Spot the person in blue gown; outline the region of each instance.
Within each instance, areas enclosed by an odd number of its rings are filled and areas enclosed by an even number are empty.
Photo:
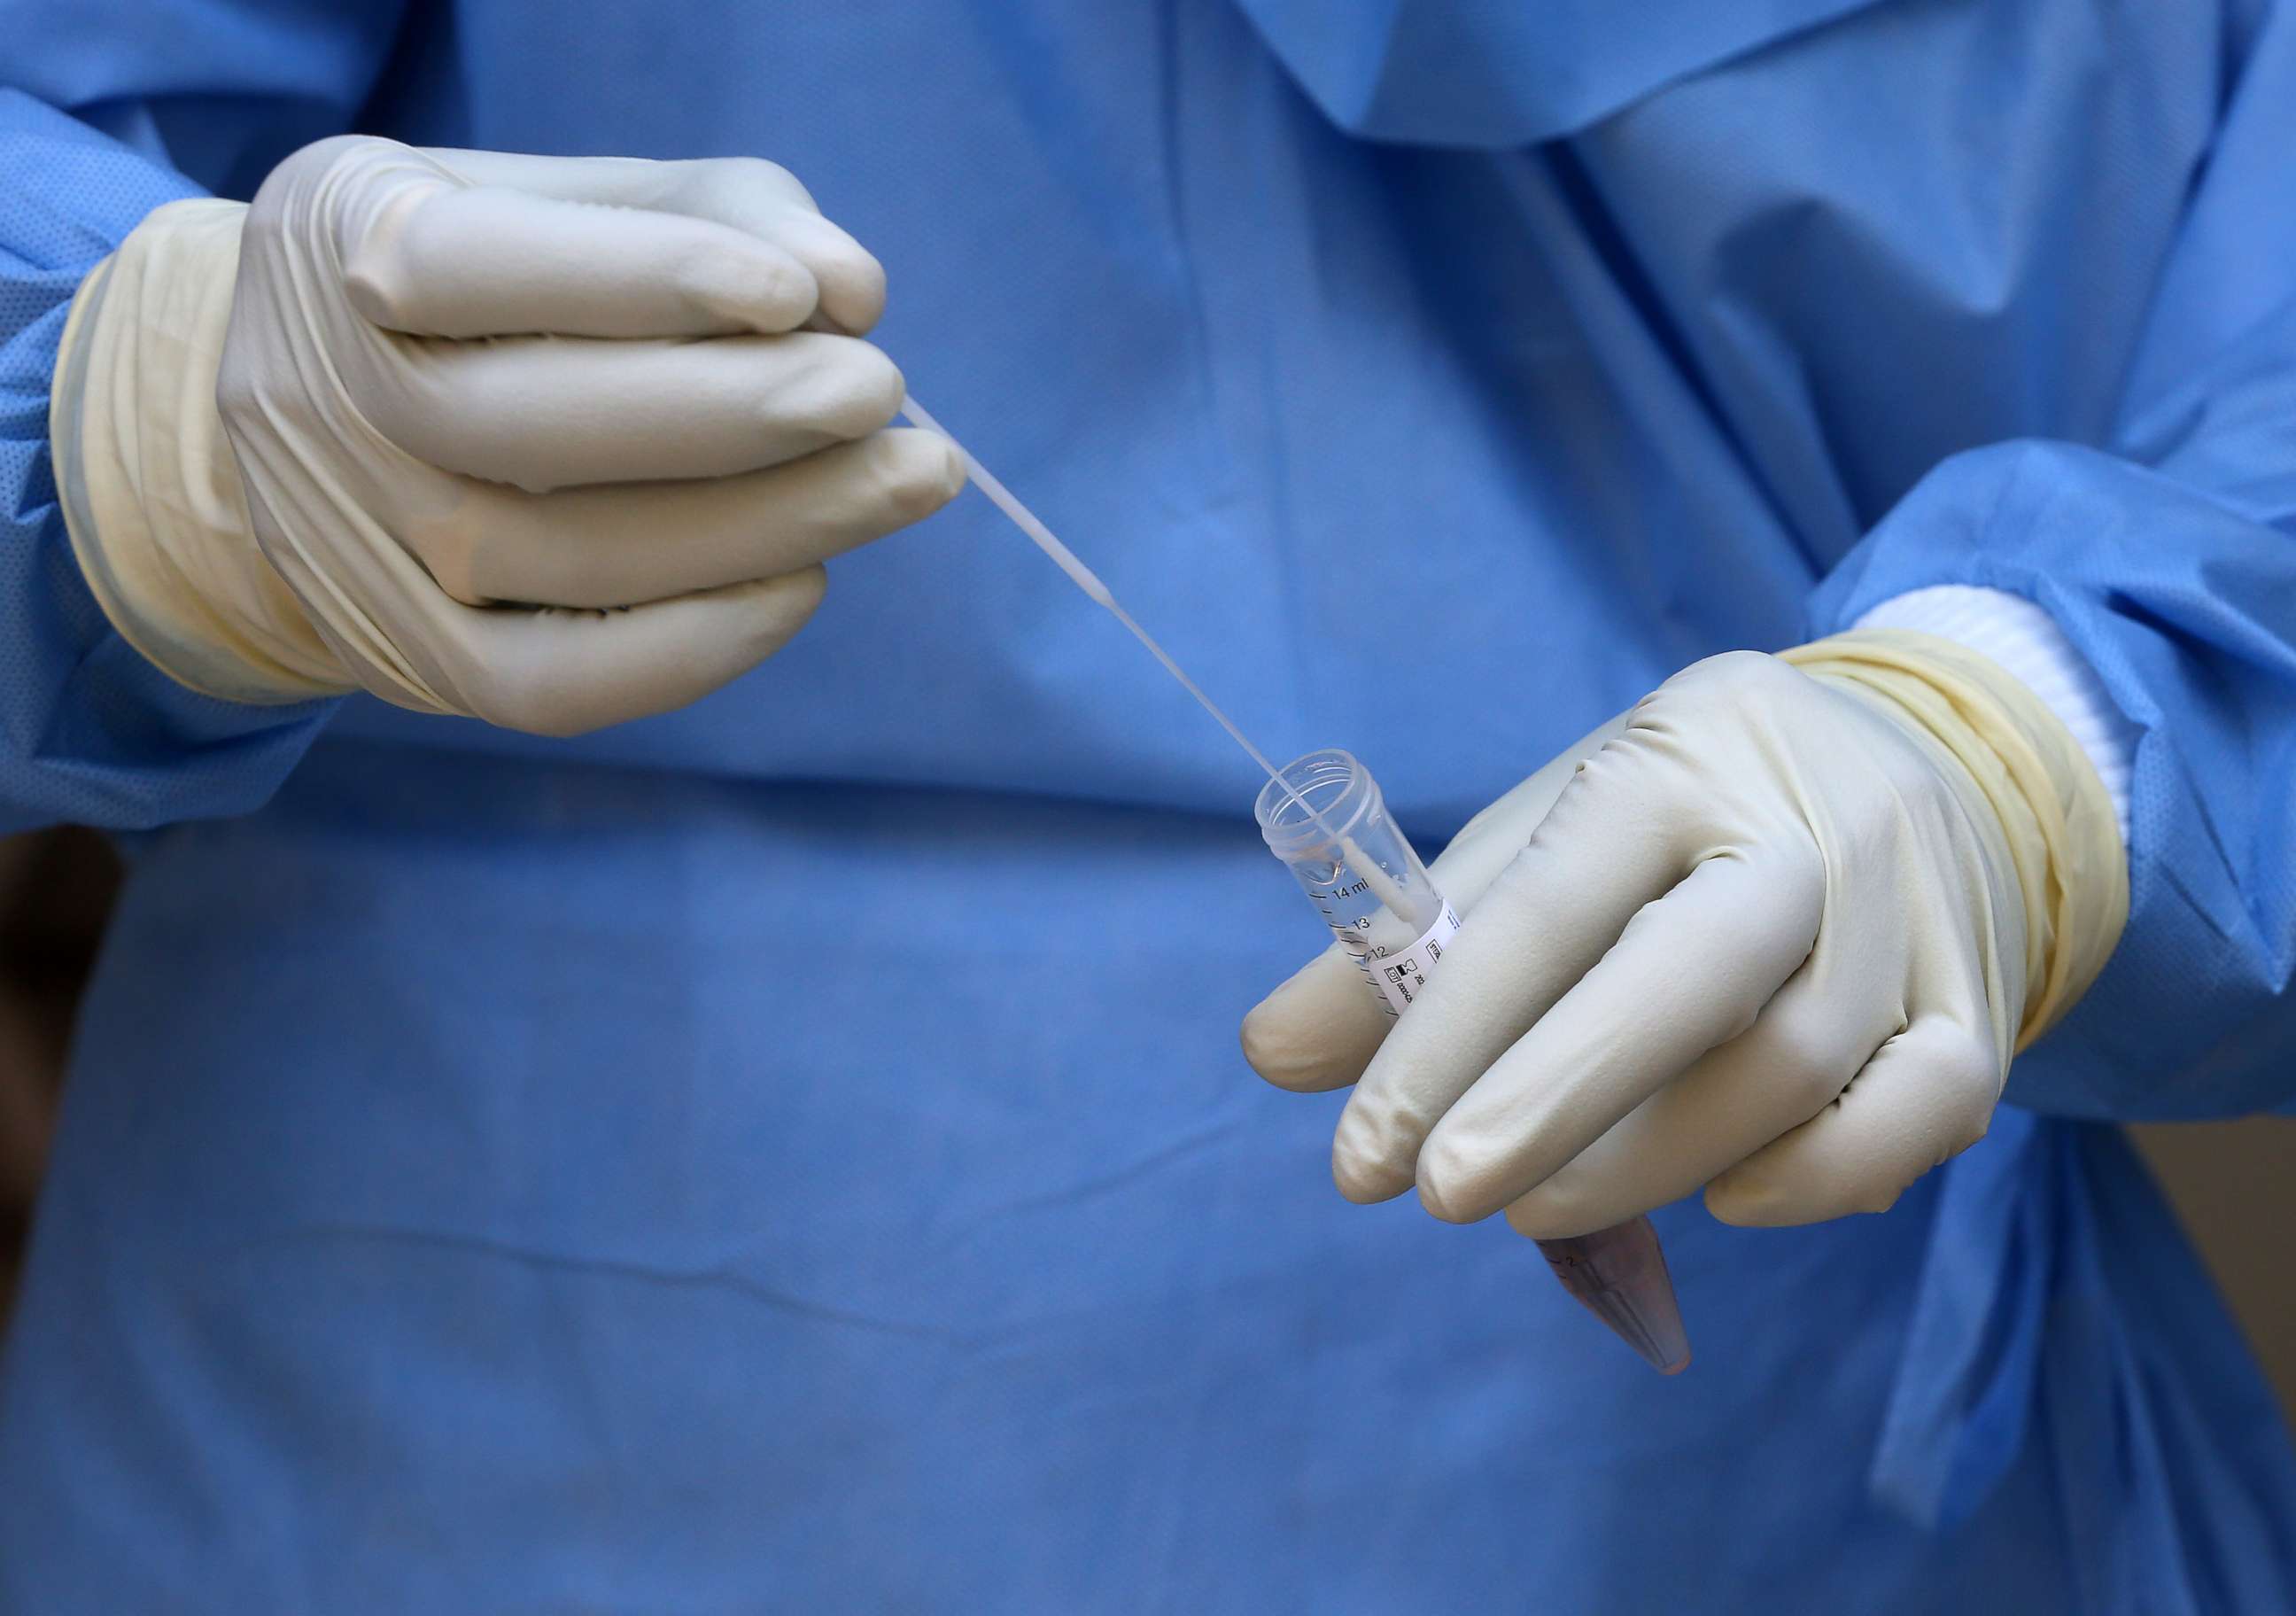
[[[2253,1362],[2113,1123],[2285,1107],[2296,1083],[2296,11],[2283,1],[1676,0],[1622,11],[1418,0],[1341,15],[1293,0],[739,4],[0,3],[0,810],[9,829],[76,819],[115,832],[130,871],[93,987],[0,1382],[0,1612],[741,1611],[2262,1612],[2296,1609],[2296,1459]],[[1319,939],[1250,824],[1252,771],[1176,687],[977,496],[831,562],[827,596],[784,649],[699,701],[564,739],[359,693],[257,701],[190,688],[120,633],[74,549],[50,431],[75,294],[157,209],[249,197],[309,143],[348,133],[477,153],[773,160],[887,271],[875,344],[964,442],[1048,519],[1263,746],[1351,748],[1426,849],[1578,736],[1702,657],[1812,640],[1927,591],[1999,597],[2041,616],[2095,693],[2100,773],[2124,770],[2128,926],[2095,987],[2013,1067],[1988,1136],[1872,1217],[1736,1228],[1686,1201],[1656,1211],[1698,1359],[1661,1381],[1570,1304],[1523,1239],[1334,1195],[1327,1160],[1341,1099],[1278,1094],[1238,1056],[1236,1022]]]

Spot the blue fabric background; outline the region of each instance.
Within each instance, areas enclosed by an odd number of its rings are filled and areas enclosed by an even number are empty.
[[[2099,1118],[2223,1114],[2289,1101],[2296,662],[2296,18],[2260,5],[1727,4],[1628,21],[1603,8],[1405,0],[1334,23],[1287,0],[616,8],[510,0],[352,8],[308,0],[11,0],[0,26],[0,814],[129,832],[135,867],[92,1001],[0,1404],[0,1610],[2258,1611],[2296,1608],[2296,1464],[2251,1366],[2138,1169]],[[1247,822],[1252,780],[1214,729],[977,497],[839,565],[816,624],[774,663],[684,713],[560,744],[381,708],[233,709],[175,689],[111,635],[75,575],[45,457],[47,377],[77,280],[154,204],[202,190],[242,196],[295,144],[348,127],[421,142],[558,152],[772,155],[887,261],[893,297],[879,338],[949,426],[1056,525],[1265,746],[1357,750],[1425,850],[1570,739],[1696,656],[1822,633],[1907,587],[1969,581],[2027,594],[2057,616],[2137,729],[2130,931],[2089,1001],[2018,1066],[1995,1135],[1879,1218],[1773,1234],[1660,1214],[1699,1361],[1660,1383],[1570,1308],[1519,1241],[1341,1203],[1324,1179],[1331,1105],[1259,1088],[1234,1050],[1239,1013],[1318,939]]]

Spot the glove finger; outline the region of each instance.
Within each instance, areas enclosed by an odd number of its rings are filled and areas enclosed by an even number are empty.
[[[1394,1021],[1379,1007],[1352,956],[1335,945],[1269,994],[1245,1019],[1242,1035],[1247,1059],[1262,1078],[1282,1088],[1316,1093],[1356,1082]],[[1579,742],[1475,816],[1430,867],[1431,880],[1462,915],[1470,914],[1499,871],[1518,856],[1579,765],[1626,726],[1623,715]]]
[[[1824,906],[1824,873],[1816,850],[1761,849],[1705,859],[1680,885],[1636,915],[1611,947],[1457,1099],[1429,1136],[1417,1160],[1417,1184],[1429,1210],[1450,1221],[1472,1222],[1503,1208],[1549,1177],[1703,1054],[1745,1031],[1783,983],[1809,956]]]
[[[1773,1226],[1816,1222],[1857,1212],[1883,1212],[1916,1178],[1976,1142],[1985,1132],[2001,1089],[2003,1073],[1987,1034],[1943,1015],[1931,1015],[1886,1042],[1833,1102],[1808,1120],[1711,1181],[1704,1197],[1710,1213],[1726,1224]]]
[[[726,684],[778,651],[803,627],[823,598],[826,574],[815,568],[611,611],[506,611],[448,603],[432,618],[447,629],[430,681],[445,706],[507,729],[563,737],[680,708]]]
[[[1664,894],[1688,870],[1694,853],[1664,804],[1679,787],[1647,751],[1617,746],[1578,770],[1530,841],[1485,890],[1446,952],[1442,966],[1382,1045],[1342,1114],[1334,1139],[1333,1172],[1341,1193],[1358,1202],[1386,1200],[1414,1185],[1421,1147],[1445,1112],[1611,947],[1637,910]]]
[[[1806,967],[1776,993],[1750,1030],[1698,1059],[1532,1190],[1507,1205],[1507,1220],[1517,1232],[1536,1239],[1565,1238],[1606,1228],[1687,1195],[1827,1108],[1900,1023],[1891,1001],[1874,995],[1870,1010],[1844,1012],[1841,982],[1819,980]]]
[[[819,311],[841,332],[859,335],[873,326],[884,308],[885,278],[882,265],[849,234],[823,217],[808,192],[787,169],[758,158],[721,158],[661,161],[628,158],[575,158],[432,149],[425,154],[473,184],[513,187],[566,201],[678,215],[717,223],[773,243],[806,267],[819,290]]]
[[[344,250],[345,284],[352,305],[369,322],[399,333],[461,339],[534,333],[612,339],[663,338],[792,331],[812,316],[821,295],[813,273],[783,246],[710,219],[575,202],[499,186],[457,186],[443,176],[416,198],[380,212]]]
[[[1245,1016],[1241,1034],[1247,1062],[1268,1083],[1295,1092],[1318,1092],[1341,1087],[1357,1080],[1394,1022],[1380,1006],[1354,957],[1336,943],[1312,960]]]
[[[1604,745],[1627,731],[1632,714],[1624,712],[1581,739],[1475,815],[1428,867],[1431,881],[1464,917],[1470,913],[1497,876],[1520,855],[1585,762],[1594,758]]]
[[[493,484],[463,483],[464,498],[442,516],[406,523],[401,536],[449,595],[471,604],[507,602],[580,608],[627,606],[800,570],[921,520],[953,498],[965,480],[962,460],[938,434],[892,429],[761,471],[701,481],[618,484],[529,495]]]
[[[738,337],[700,342],[598,341],[578,339],[512,339],[480,344],[381,337],[401,346],[396,362],[357,366],[345,375],[356,403],[370,424],[406,452],[438,468],[534,491],[603,483],[715,478],[781,463],[833,444],[865,438],[889,423],[904,394],[901,373],[879,349],[854,339],[812,332]]]

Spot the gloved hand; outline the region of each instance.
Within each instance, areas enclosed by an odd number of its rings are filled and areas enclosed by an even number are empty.
[[[1247,1056],[1270,1082],[1304,1091],[1358,1081],[1336,1131],[1333,1175],[1350,1200],[1382,1201],[1415,1185],[1431,1213],[1464,1223],[1502,1210],[1522,1235],[1556,1239],[1612,1226],[1704,1186],[1709,1210],[1732,1224],[1792,1224],[1887,1208],[1915,1178],[1982,1136],[2014,1051],[2064,1013],[2102,967],[2127,915],[2127,870],[2112,801],[2075,741],[2034,695],[1981,656],[1925,635],[1869,630],[1774,657],[1738,652],[1697,663],[1476,816],[1430,871],[1465,918],[1435,975],[1399,1021],[1379,1013],[1350,959],[1334,947],[1254,1009],[1243,1026]]]
[[[779,649],[820,602],[824,559],[923,517],[955,495],[964,475],[951,445],[929,432],[884,430],[904,394],[897,368],[857,334],[882,311],[882,271],[780,168],[749,160],[663,162],[417,150],[384,140],[343,136],[298,152],[268,177],[250,207],[204,199],[160,208],[86,281],[67,323],[50,418],[74,552],[107,616],[145,655],[185,685],[244,701],[284,701],[362,687],[396,703],[549,734],[574,733],[690,702]]]

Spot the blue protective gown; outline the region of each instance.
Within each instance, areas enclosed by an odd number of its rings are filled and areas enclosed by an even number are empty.
[[[2230,1114],[2296,1095],[2296,16],[2284,3],[1404,0],[1343,11],[1298,0],[365,4],[288,0],[0,0],[0,810],[119,830],[134,867],[92,997],[0,1393],[0,1609],[10,1612],[738,1611],[2276,1612],[2296,1609],[2296,1462],[2222,1308],[2106,1119]],[[1214,728],[978,498],[837,564],[823,612],[779,659],[691,710],[562,744],[351,702],[251,710],[176,689],[109,631],[70,560],[44,441],[49,369],[74,284],[155,203],[204,189],[242,197],[294,145],[339,129],[535,152],[775,156],[890,266],[884,343],[931,406],[1062,529],[1268,748],[1354,747],[1423,845],[1682,663],[1728,647],[1784,645],[1925,584],[1988,584],[2053,611],[2136,730],[2131,924],[2097,989],[2017,1070],[1991,1136],[1880,1216],[1779,1233],[1722,1228],[1691,1203],[1660,1212],[1699,1360],[1661,1382],[1571,1306],[1518,1239],[1339,1200],[1324,1167],[1337,1100],[1270,1091],[1238,1059],[1235,1021],[1320,936],[1247,819],[1254,780]]]

